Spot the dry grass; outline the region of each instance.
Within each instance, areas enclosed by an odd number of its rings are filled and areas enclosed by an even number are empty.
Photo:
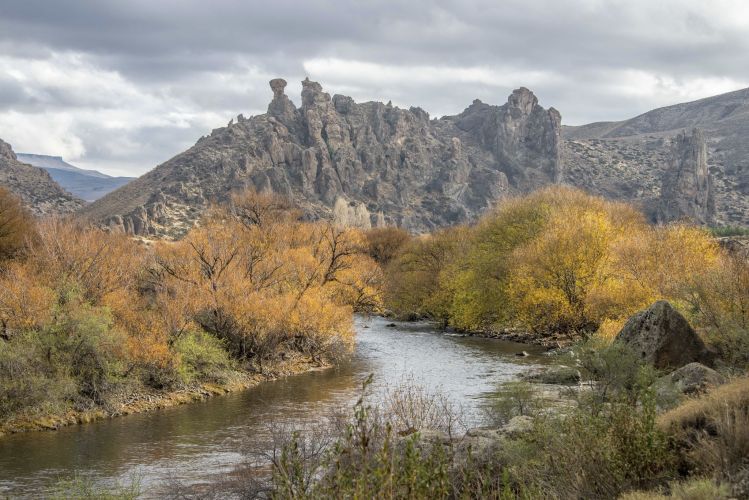
[[[682,482],[671,483],[669,487],[669,495],[656,491],[638,491],[628,493],[619,497],[619,500],[721,500],[730,498],[730,494],[727,486],[718,484],[711,480],[698,478]]]
[[[728,410],[740,409],[746,412],[749,408],[749,377],[741,377],[721,386],[698,398],[692,399],[676,408],[661,415],[658,419],[658,425],[665,430],[683,429],[704,430],[713,423],[717,418]]]
[[[690,401],[662,415],[658,420],[658,425],[672,433],[674,446],[679,449],[682,460],[682,468],[689,473],[711,477],[730,485],[734,496],[740,498],[749,498],[749,377],[742,377],[722,386],[699,398]]]

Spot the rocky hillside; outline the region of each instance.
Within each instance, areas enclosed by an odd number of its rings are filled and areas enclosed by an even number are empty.
[[[55,181],[67,191],[84,200],[90,202],[98,199],[133,180],[133,177],[113,177],[94,170],[82,169],[68,163],[59,156],[17,153],[17,160],[45,169]]]
[[[395,224],[419,232],[475,218],[495,200],[511,192],[524,192],[562,179],[561,116],[555,109],[542,109],[533,93],[524,87],[514,91],[505,104],[499,107],[476,100],[459,115],[433,119],[421,108],[404,109],[377,102],[356,103],[348,96],[326,94],[318,83],[304,80],[301,103],[298,109],[284,92],[286,81],[277,79],[270,81],[273,97],[266,114],[248,118],[242,117],[200,139],[194,147],[160,165],[147,174],[88,206],[82,214],[95,222],[136,234],[177,236],[185,231],[211,202],[224,200],[232,190],[253,187],[259,191],[270,190],[290,196],[313,217],[334,216],[358,225]]]
[[[684,217],[719,225],[749,225],[749,88],[692,102],[660,108],[622,122],[604,122],[575,127],[563,127],[566,182],[608,197],[638,202],[656,219],[666,216],[670,219]],[[690,181],[672,173],[682,169],[678,164],[685,162],[693,168]],[[705,142],[704,159],[710,175],[697,174],[696,170],[703,169],[700,148],[700,141]],[[681,133],[697,128],[701,131],[687,141],[679,137]],[[662,213],[664,204],[679,207],[676,212]],[[681,192],[682,199],[661,200],[662,184],[666,199]],[[685,182],[693,186],[685,190],[685,185],[669,187],[671,182]],[[698,195],[695,191],[698,187],[702,190]]]
[[[325,94],[320,84],[305,79],[299,109],[285,93],[286,81],[277,78],[269,82],[273,95],[266,114],[234,120],[199,140],[196,145],[122,188],[87,206],[82,215],[98,224],[135,234],[177,237],[186,231],[210,203],[225,200],[231,191],[249,187],[290,195],[311,217],[332,217],[357,226],[396,224],[416,232],[472,220],[496,200],[509,194],[526,192],[551,183],[563,182],[609,198],[639,203],[653,221],[689,220],[709,225],[749,225],[749,89],[651,111],[628,121],[597,123],[576,127],[561,127],[561,116],[554,108],[544,109],[529,89],[516,89],[505,104],[496,107],[476,100],[460,114],[432,120],[422,108],[403,109],[378,102],[355,103],[350,97]]]
[[[9,144],[0,139],[0,185],[6,187],[19,196],[35,215],[53,215],[71,213],[80,209],[86,203],[66,191],[44,170],[19,161]]]

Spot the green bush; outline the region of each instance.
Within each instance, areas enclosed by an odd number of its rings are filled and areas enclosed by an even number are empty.
[[[0,418],[8,417],[18,412],[43,405],[49,409],[76,395],[76,381],[66,373],[61,373],[46,360],[46,350],[38,335],[31,332],[25,332],[7,341],[0,341]]]
[[[516,416],[534,416],[540,411],[542,402],[537,396],[533,386],[527,382],[520,381],[518,382],[509,382],[504,384],[496,397],[492,399],[487,411],[487,415],[490,421],[495,425],[503,425]]]
[[[57,500],[71,499],[84,500],[134,500],[140,497],[140,481],[136,478],[131,479],[129,483],[122,484],[118,483],[109,487],[97,485],[92,478],[83,476],[75,475],[73,477],[59,480],[54,486],[47,498]]]
[[[629,396],[612,399],[603,406],[582,406],[566,414],[536,419],[536,428],[524,438],[536,450],[523,462],[512,460],[513,481],[528,489],[534,489],[543,498],[615,498],[623,492],[665,484],[676,476],[675,459],[669,445],[668,436],[656,426],[655,400],[651,390],[643,390],[634,401]]]
[[[77,380],[79,394],[89,398],[98,404],[104,402],[105,393],[116,383],[125,369],[123,354],[125,335],[113,327],[113,321],[107,308],[98,308],[82,305],[77,305],[59,316],[58,320],[40,333],[40,339],[45,345],[50,364],[69,371],[70,375]]]
[[[203,331],[190,331],[178,338],[173,345],[173,349],[180,359],[179,372],[184,382],[189,383],[195,381],[206,381],[221,382],[225,380],[227,371],[233,367],[233,363],[221,340]]]
[[[623,343],[615,342],[609,345],[594,338],[578,347],[575,353],[583,380],[591,384],[593,389],[592,393],[600,404],[619,394],[636,396],[644,387],[648,387],[657,379],[657,373],[650,365],[644,364],[640,357],[633,350]]]
[[[710,228],[710,232],[717,237],[744,236],[749,235],[749,227],[735,226],[722,226],[720,227],[714,227]]]
[[[38,331],[28,330],[0,344],[0,415],[7,416],[19,411],[45,408],[52,409],[60,405],[75,403],[87,406],[89,402],[104,404],[108,394],[121,378],[125,368],[123,355],[124,335],[112,327],[112,321],[107,309],[75,304],[70,307],[61,307],[52,323]]]

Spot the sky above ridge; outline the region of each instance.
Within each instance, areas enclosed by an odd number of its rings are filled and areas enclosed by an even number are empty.
[[[80,167],[93,168],[114,175],[139,175],[191,146],[199,138],[242,112],[245,116],[264,113],[272,96],[268,80],[281,76],[289,82],[286,92],[298,105],[302,78],[319,81],[326,92],[350,95],[357,101],[378,100],[404,107],[420,106],[434,116],[459,113],[476,98],[491,104],[503,104],[513,89],[523,85],[534,91],[543,106],[558,108],[566,125],[625,119],[655,108],[749,87],[749,2],[741,0],[432,0],[340,2],[335,0],[277,1],[206,0],[0,0],[0,136],[19,152],[57,155]]]

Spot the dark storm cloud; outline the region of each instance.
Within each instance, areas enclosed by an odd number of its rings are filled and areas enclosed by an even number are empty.
[[[66,155],[88,166],[142,172],[180,151],[200,136],[240,112],[247,115],[264,111],[270,96],[266,80],[281,75],[291,82],[286,92],[298,103],[299,81],[307,75],[320,81],[328,91],[348,94],[360,100],[392,100],[396,105],[419,105],[434,115],[459,112],[475,98],[501,104],[514,86],[532,87],[544,105],[558,107],[566,123],[625,118],[657,106],[697,98],[748,85],[749,9],[742,1],[604,1],[436,0],[345,2],[328,0],[258,2],[231,0],[68,1],[4,0],[0,6],[0,135],[23,149]]]

